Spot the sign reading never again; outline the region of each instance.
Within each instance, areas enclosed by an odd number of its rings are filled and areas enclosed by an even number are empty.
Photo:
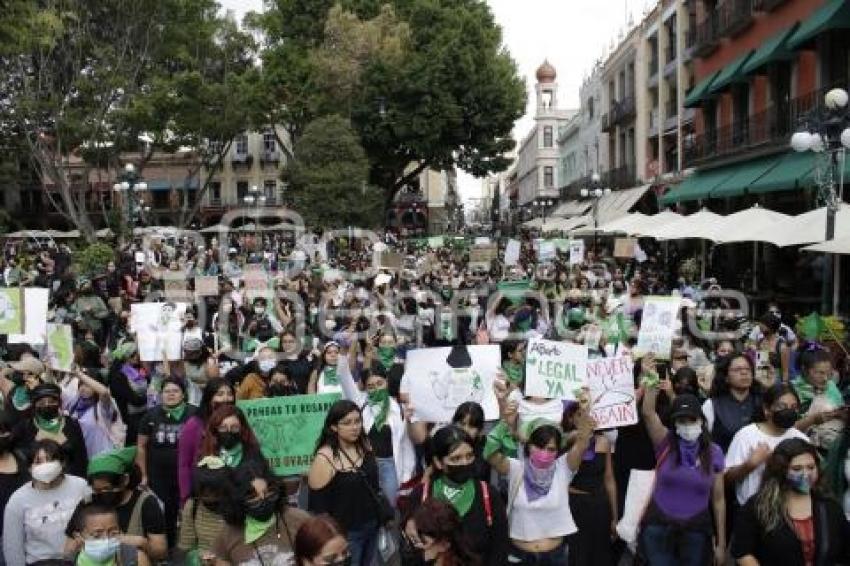
[[[295,475],[305,473],[309,468],[329,409],[340,398],[340,394],[324,394],[320,395],[304,395],[267,398],[237,402],[237,406],[243,411],[249,424],[258,440],[270,468],[277,476]]]

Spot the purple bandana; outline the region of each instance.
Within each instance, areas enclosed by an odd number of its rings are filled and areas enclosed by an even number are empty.
[[[697,467],[699,452],[699,441],[697,440],[689,442],[678,437],[679,446],[679,450],[681,457],[681,464],[686,467],[693,468]]]
[[[551,487],[556,467],[555,461],[547,468],[541,469],[533,466],[527,458],[524,462],[523,480],[528,501],[533,502],[547,495]]]

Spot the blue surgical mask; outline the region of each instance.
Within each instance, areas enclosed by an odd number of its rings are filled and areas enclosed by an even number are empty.
[[[806,494],[810,493],[812,485],[811,477],[807,472],[801,471],[799,472],[789,471],[786,477],[792,489],[797,492],[802,494]]]
[[[117,538],[108,538],[104,539],[86,539],[84,542],[84,553],[97,562],[105,562],[116,555],[120,547],[120,540]]]

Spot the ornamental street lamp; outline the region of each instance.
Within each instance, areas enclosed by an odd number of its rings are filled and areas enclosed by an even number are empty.
[[[826,206],[825,240],[832,240],[835,236],[835,225],[837,212],[842,201],[841,192],[844,181],[843,177],[846,149],[850,149],[850,111],[847,91],[837,87],[826,93],[823,106],[819,105],[806,116],[801,119],[801,129],[793,134],[790,141],[791,148],[800,153],[810,151],[815,154],[816,181],[818,188],[818,204]],[[831,260],[826,253],[823,264],[822,313],[829,312],[831,302],[832,313],[836,312],[838,305],[838,285],[833,280],[833,263],[838,261],[837,255]],[[833,283],[832,299],[830,302],[830,287]],[[834,273],[838,276],[838,268]]]
[[[144,191],[148,188],[147,183],[142,180],[135,167],[132,163],[126,163],[123,171],[119,178],[121,180],[113,185],[113,190],[119,193],[127,193],[127,217],[131,231],[131,235],[135,232],[135,228],[138,221],[142,219],[143,212],[148,212],[150,207],[141,205],[136,196],[136,191]]]
[[[593,198],[592,212],[594,225],[594,253],[597,248],[598,226],[598,204],[603,197],[611,194],[611,188],[602,188],[601,177],[596,171],[591,176],[591,180],[589,186],[581,189],[580,193],[583,198]]]
[[[554,205],[555,201],[551,199],[547,198],[543,198],[535,201],[535,205],[538,209],[541,214],[544,223],[545,223],[547,210],[548,210]]]

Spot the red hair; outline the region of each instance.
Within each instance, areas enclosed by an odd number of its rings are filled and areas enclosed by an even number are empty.
[[[220,451],[217,436],[218,428],[224,420],[230,417],[236,417],[240,424],[240,438],[245,452],[251,452],[260,453],[260,448],[259,443],[241,409],[229,404],[218,407],[210,416],[208,420],[201,448],[201,453],[199,459],[208,456],[218,456]]]
[[[313,560],[321,554],[322,549],[329,541],[338,536],[345,538],[343,531],[337,522],[328,515],[324,514],[309,518],[300,527],[295,537],[294,548],[297,566],[303,566],[305,560]]]

